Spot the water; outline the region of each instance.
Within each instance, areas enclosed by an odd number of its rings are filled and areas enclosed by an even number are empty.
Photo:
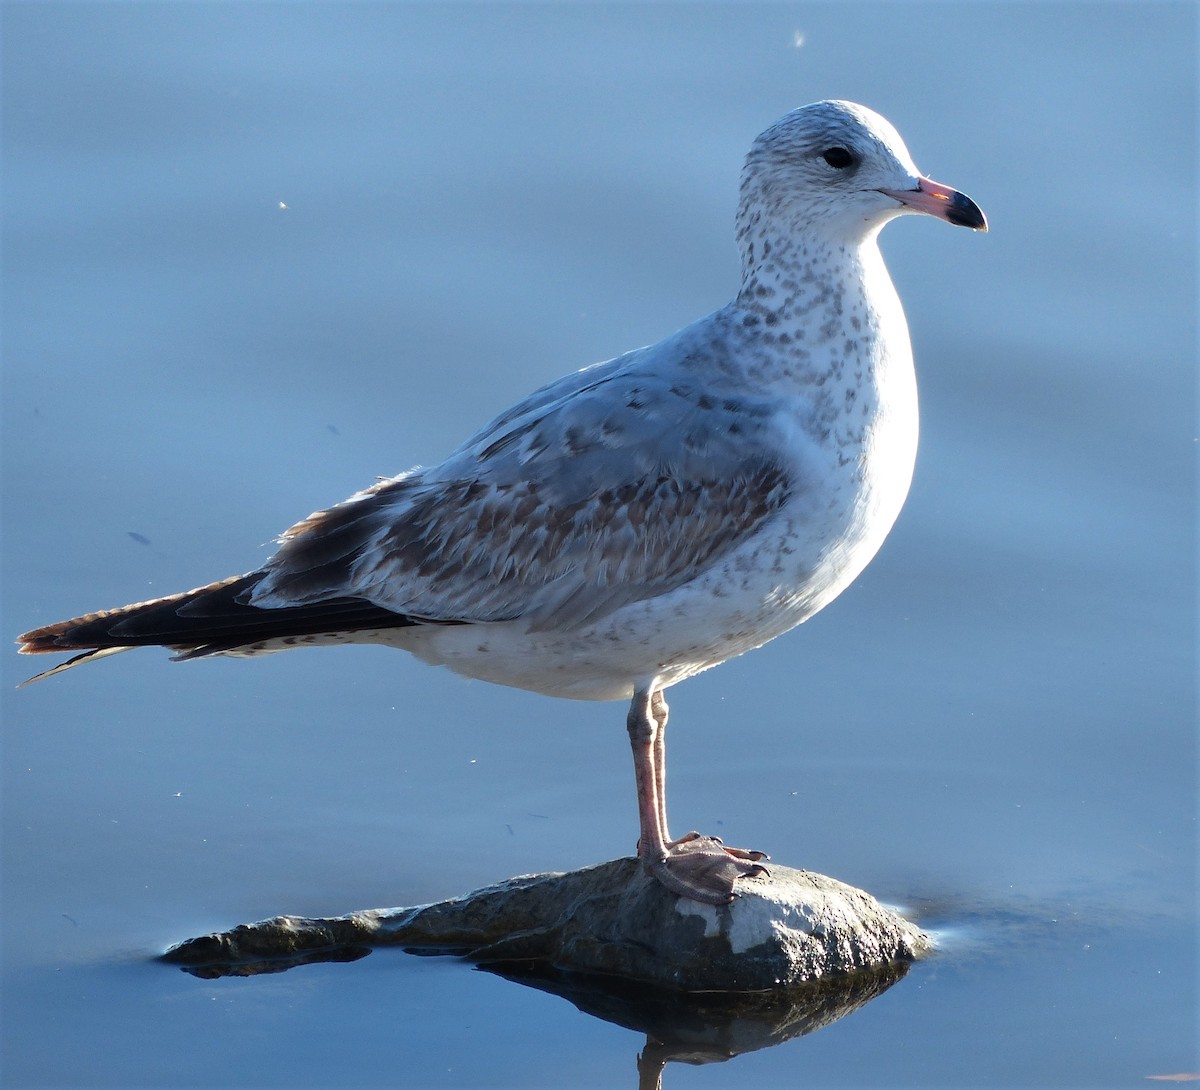
[[[440,457],[480,423],[546,379],[665,334],[726,301],[737,282],[732,220],[740,160],[753,135],[789,107],[821,97],[854,97],[892,119],[924,171],[971,194],[991,217],[987,237],[910,219],[886,230],[883,244],[911,322],[923,397],[923,438],[914,491],[891,540],[857,586],[804,629],[672,691],[672,816],[865,887],[939,930],[943,951],[858,1012],[816,1033],[712,1065],[667,1064],[665,1086],[1122,1086],[1197,1069],[1194,490],[1196,11],[1191,5],[7,5],[4,12],[4,628],[6,632],[247,571],[289,523],[385,474]],[[203,982],[150,960],[172,941],[280,912],[320,914],[437,900],[515,873],[580,866],[631,851],[637,823],[621,707],[568,703],[462,681],[380,648],[181,665],[145,651],[15,693],[35,663],[4,657],[3,1081],[9,1087],[634,1086],[642,1033],[581,1013],[563,998],[454,963],[389,953],[267,977]]]

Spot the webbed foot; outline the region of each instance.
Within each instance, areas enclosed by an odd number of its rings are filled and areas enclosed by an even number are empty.
[[[700,840],[704,840],[721,847],[723,851],[737,858],[753,861],[757,861],[770,858],[768,854],[761,851],[726,846],[719,837],[705,835],[693,830],[682,837],[668,842],[667,846],[668,850]]]
[[[707,904],[724,905],[731,903],[738,895],[733,885],[737,879],[769,874],[769,870],[756,861],[767,857],[762,852],[726,848],[719,839],[693,833],[670,844],[665,857],[657,860],[645,860],[646,872],[674,894]]]

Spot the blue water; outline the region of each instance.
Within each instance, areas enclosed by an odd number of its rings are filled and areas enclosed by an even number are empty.
[[[7,3],[3,10],[3,631],[193,586],[256,566],[281,528],[385,474],[440,457],[485,419],[560,373],[658,338],[726,301],[738,276],[731,225],[741,158],[754,134],[790,107],[825,96],[862,100],[894,121],[924,172],[967,191],[990,215],[986,237],[915,219],[888,227],[883,244],[911,323],[923,399],[922,447],[912,496],[889,542],[860,582],[805,628],[672,691],[672,818],[865,887],[938,929],[943,951],[860,1011],[812,1035],[709,1066],[667,1065],[666,1087],[1117,1087],[1196,1070],[1196,862],[1195,501],[1197,16],[1192,4],[532,5]],[[637,831],[622,707],[561,702],[460,680],[383,649],[345,649],[180,666],[145,651],[14,692],[39,662],[3,657],[3,1086],[8,1087],[633,1087],[643,1037],[548,994],[455,963],[389,953],[267,977],[202,982],[150,959],[174,940],[278,913],[327,914],[448,897],[515,873],[570,868],[631,852]]]

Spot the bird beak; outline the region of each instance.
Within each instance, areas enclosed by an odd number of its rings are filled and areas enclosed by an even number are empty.
[[[929,214],[953,224],[987,232],[987,221],[985,215],[977,205],[963,193],[925,177],[919,177],[917,188],[909,190],[879,189],[881,193],[896,200],[915,211]]]

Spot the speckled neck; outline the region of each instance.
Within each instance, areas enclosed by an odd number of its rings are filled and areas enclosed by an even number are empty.
[[[813,214],[814,209],[790,208],[766,193],[744,186],[737,222],[737,238],[742,257],[742,283],[729,315],[741,335],[747,376],[761,389],[774,389],[784,396],[803,391],[803,428],[821,443],[832,441],[849,456],[851,448],[862,448],[889,419],[899,420],[914,436],[901,442],[906,451],[915,444],[916,393],[907,330],[900,305],[877,244],[878,228],[861,222],[849,230]]]
[[[880,327],[873,294],[895,295],[875,242],[876,230],[855,239],[833,239],[820,233],[799,213],[789,216],[780,209],[765,210],[761,201],[747,200],[744,193],[737,224],[737,237],[742,259],[742,281],[734,306],[739,324],[772,352],[773,364],[811,383],[839,367],[842,359],[859,355],[865,338],[874,338]]]
[[[771,306],[770,302],[820,289],[821,281],[831,280],[830,269],[839,269],[838,280],[855,275],[863,263],[859,256],[865,251],[877,251],[876,241],[881,224],[841,220],[827,215],[827,209],[819,204],[797,206],[785,194],[766,184],[749,167],[743,177],[736,221],[736,237],[742,264],[739,303],[746,306]]]

